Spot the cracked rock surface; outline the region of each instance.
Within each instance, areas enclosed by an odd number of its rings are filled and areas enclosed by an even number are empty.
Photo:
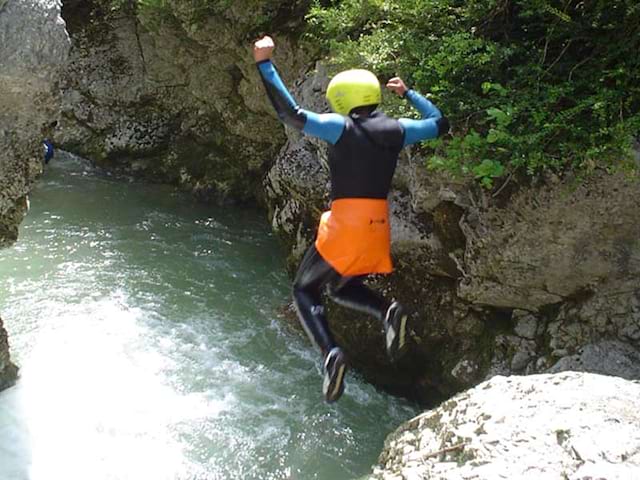
[[[584,373],[567,372],[558,374],[535,375],[524,377],[496,377],[452,398],[434,410],[426,412],[408,422],[387,438],[384,450],[369,480],[494,480],[498,479],[539,480],[552,479],[585,480],[589,479],[636,480],[640,471],[640,383],[617,378]]]

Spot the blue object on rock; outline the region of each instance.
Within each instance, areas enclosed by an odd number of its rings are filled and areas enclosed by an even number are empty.
[[[52,143],[49,139],[45,139],[43,142],[44,147],[45,151],[44,158],[45,164],[48,164],[51,159],[53,158],[54,154],[54,147]]]

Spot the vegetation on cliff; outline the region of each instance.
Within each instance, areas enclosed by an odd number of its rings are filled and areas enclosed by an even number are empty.
[[[597,167],[629,166],[633,138],[640,130],[640,60],[640,4],[634,1],[586,2],[567,0],[484,0],[473,2],[454,0],[346,0],[315,3],[309,15],[312,39],[324,45],[337,66],[363,65],[374,70],[384,79],[396,74],[404,77],[418,90],[431,93],[435,102],[453,120],[453,136],[437,145],[429,161],[431,167],[473,174],[487,186],[492,186],[492,179],[510,172],[538,173],[544,169],[589,171]],[[399,105],[394,110],[404,113]]]

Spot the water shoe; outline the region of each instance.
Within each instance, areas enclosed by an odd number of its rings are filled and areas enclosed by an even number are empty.
[[[400,358],[406,351],[406,333],[408,316],[404,311],[403,307],[397,302],[393,302],[387,310],[383,323],[385,335],[386,347],[389,358],[394,361]]]
[[[323,392],[327,403],[332,403],[338,400],[344,392],[344,377],[346,369],[346,356],[339,347],[334,347],[327,355],[324,362],[324,369]]]

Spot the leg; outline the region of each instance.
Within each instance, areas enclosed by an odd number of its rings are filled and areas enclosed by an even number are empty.
[[[390,304],[383,296],[365,286],[361,277],[352,277],[340,283],[331,285],[329,289],[329,294],[335,302],[349,308],[354,309],[373,316],[382,322],[385,314]]]
[[[401,305],[397,302],[388,303],[381,295],[365,286],[359,276],[330,286],[329,293],[333,300],[342,305],[374,316],[382,322],[384,328],[387,353],[392,361],[396,360],[406,352],[406,330],[408,317]]]
[[[318,346],[324,357],[336,345],[328,326],[321,297],[322,288],[329,282],[339,278],[339,274],[320,256],[315,247],[311,246],[303,258],[295,278],[293,288],[294,303],[301,323],[312,342]]]
[[[334,402],[339,399],[344,390],[344,378],[346,370],[346,357],[339,347],[337,347],[329,329],[321,300],[321,293],[324,285],[339,278],[339,274],[323,259],[313,245],[305,255],[297,273],[293,288],[294,303],[298,312],[298,316],[308,336],[320,349],[324,359],[323,368],[324,372],[323,387],[323,393],[327,402]]]

